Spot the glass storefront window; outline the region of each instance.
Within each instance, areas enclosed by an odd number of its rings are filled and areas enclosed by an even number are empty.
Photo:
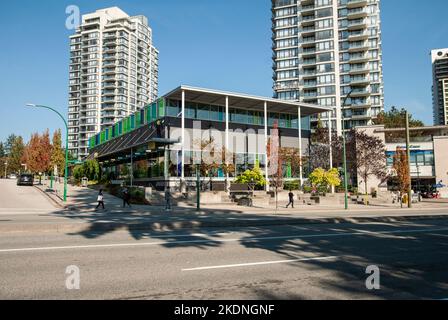
[[[421,166],[425,165],[425,154],[423,152],[419,153],[421,152],[417,153],[416,158],[417,160],[417,164]]]
[[[198,104],[197,113],[197,119],[204,120],[210,120],[210,105]]]
[[[210,120],[215,121],[225,121],[224,116],[224,114],[221,107],[217,106],[211,106],[210,113]]]
[[[424,151],[425,163],[425,165],[432,166],[434,166],[434,152],[432,151]]]
[[[155,103],[154,102],[151,106],[151,120],[154,121],[157,119],[157,104]]]
[[[288,115],[284,114],[280,114],[280,116],[278,126],[282,128],[287,128],[288,122]]]
[[[186,113],[185,117],[188,118],[192,119],[196,119],[196,104],[194,103],[187,102],[185,107],[186,109]]]
[[[279,115],[276,113],[269,113],[268,124],[271,127],[273,127],[275,123],[276,124],[278,125],[278,121]]]
[[[131,115],[130,120],[130,128],[132,131],[135,127],[135,115]]]
[[[180,109],[179,102],[174,100],[168,100],[168,103],[166,109],[166,114],[167,116],[176,117],[179,115],[181,110]]]
[[[231,112],[231,121],[237,123],[247,124],[248,122],[248,115],[247,110],[235,109],[231,109],[230,114]]]
[[[146,123],[149,124],[151,123],[151,106],[146,106],[145,108],[146,112],[145,110],[146,116]]]
[[[158,118],[164,117],[165,115],[165,99],[161,98],[163,99],[159,99],[157,104],[158,108]]]

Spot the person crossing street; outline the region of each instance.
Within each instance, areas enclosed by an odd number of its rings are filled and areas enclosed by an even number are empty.
[[[291,204],[293,209],[294,207],[294,195],[291,189],[288,195],[289,198],[289,202],[287,206],[286,205],[286,209],[287,207],[288,209]]]
[[[105,210],[104,199],[103,190],[101,189],[100,188],[99,193],[97,197],[98,204],[95,210],[98,210],[99,207],[102,206],[102,209]]]
[[[129,190],[125,187],[122,192],[123,202],[123,208],[127,207],[126,206],[127,204],[130,208],[131,207],[130,200],[131,200],[131,196]]]

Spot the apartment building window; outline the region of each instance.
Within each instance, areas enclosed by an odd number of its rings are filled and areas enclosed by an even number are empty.
[[[278,40],[276,43],[277,48],[281,48],[295,46],[297,45],[298,39],[296,38],[291,38],[283,40]]]
[[[378,39],[370,39],[369,42],[369,46],[370,48],[374,48],[378,47]]]
[[[296,35],[298,34],[298,29],[296,28],[288,28],[286,29],[277,30],[276,33],[276,37],[280,38],[281,37],[286,37]]]
[[[316,18],[321,18],[328,17],[333,15],[333,9],[331,8],[326,8],[322,9],[316,10],[316,14],[315,12]]]
[[[276,21],[276,27],[282,27],[293,26],[297,24],[297,18],[293,17],[295,18],[288,18],[280,19]]]
[[[298,64],[298,59],[290,59],[288,60],[284,60],[277,62],[277,67],[280,68],[285,68],[296,67]]]
[[[278,79],[282,79],[293,78],[297,77],[297,70],[289,70],[285,71],[279,71],[277,74]]]
[[[285,92],[279,92],[277,96],[278,99],[291,100],[298,100],[300,96],[298,91],[289,91]]]
[[[334,97],[327,97],[325,98],[319,98],[318,101],[318,105],[323,106],[335,106],[336,104],[336,98]]]
[[[315,27],[317,30],[321,29],[332,28],[333,26],[333,19],[332,18],[326,19],[325,19],[317,21],[316,20]]]
[[[285,8],[277,10],[276,9],[275,15],[276,17],[280,17],[285,16],[292,15],[297,13],[297,7],[287,7],[289,8]]]
[[[321,64],[317,66],[317,73],[324,73],[333,72],[334,70],[334,64],[332,63],[327,63],[325,64]]]
[[[275,0],[274,5],[277,7],[285,6],[295,4],[297,4],[297,0]]]
[[[330,52],[326,53],[321,53],[316,55],[316,58],[317,62],[321,62],[332,61],[334,58],[334,54],[333,52]]]
[[[318,88],[318,94],[321,95],[334,95],[335,93],[335,86],[324,86],[326,87],[322,87]]]
[[[327,84],[334,83],[335,81],[335,76],[333,73],[332,75],[328,75],[320,76],[317,78],[317,83],[320,84]]]
[[[376,61],[371,62],[369,63],[370,67],[371,72],[372,71],[375,71],[379,69],[379,63]]]
[[[333,38],[333,30],[331,29],[332,30],[328,30],[320,31],[316,32],[316,37],[315,35],[316,40],[320,40],[329,39]]]
[[[315,2],[315,6],[318,7],[328,6],[333,4],[333,0],[318,0]]]
[[[334,41],[326,41],[322,42],[316,43],[316,50],[319,51],[325,51],[332,50],[334,47]]]
[[[373,81],[378,82],[379,80],[379,73],[371,73],[370,76],[370,80]]]

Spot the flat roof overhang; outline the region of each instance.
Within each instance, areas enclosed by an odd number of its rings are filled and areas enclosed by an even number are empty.
[[[412,127],[408,129],[411,131],[416,131],[428,133],[428,134],[433,133],[437,134],[445,132],[448,133],[448,126],[429,126],[425,127]],[[374,133],[389,133],[404,132],[407,130],[404,128],[389,128],[387,129],[375,129]]]
[[[263,111],[265,101],[267,104],[268,112],[290,113],[295,114],[297,113],[298,107],[301,107],[301,113],[302,117],[305,117],[325,112],[332,111],[332,108],[299,102],[257,96],[232,92],[231,92],[182,85],[163,96],[168,99],[181,100],[183,90],[185,93],[185,100],[191,102],[225,106],[225,98],[229,97],[229,107],[234,108],[251,110],[256,111]]]
[[[293,114],[297,114],[299,106],[301,109],[301,118],[325,112],[331,111],[333,108],[319,106],[305,103],[250,95],[231,92],[200,88],[182,85],[169,93],[163,96],[164,98],[181,100],[183,90],[186,96],[186,101],[197,103],[225,106],[225,98],[229,97],[229,107],[263,112],[266,101],[268,112],[273,112]],[[90,150],[90,153],[87,159],[101,158],[110,157],[118,153],[125,153],[132,148],[137,148],[150,142],[154,142],[161,146],[179,142],[177,141],[165,141],[165,139],[159,139],[154,137],[155,131],[148,126],[144,126],[138,129],[100,145]]]

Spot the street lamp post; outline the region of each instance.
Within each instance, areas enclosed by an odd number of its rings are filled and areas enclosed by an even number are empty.
[[[67,189],[68,169],[68,133],[69,133],[68,129],[68,125],[66,119],[56,110],[50,107],[42,105],[31,104],[27,104],[28,107],[32,107],[45,108],[50,110],[54,112],[59,115],[59,116],[63,121],[65,125],[66,131],[65,155],[65,167],[64,184],[64,188],[63,199],[65,203],[67,200]]]
[[[344,191],[345,195],[344,198],[345,210],[348,210],[348,186],[347,165],[346,144],[346,139],[344,123],[344,116],[343,112],[346,105],[348,99],[351,95],[353,92],[353,88],[347,95],[344,99],[341,109],[342,109],[342,128],[343,148],[343,157],[344,177]]]

